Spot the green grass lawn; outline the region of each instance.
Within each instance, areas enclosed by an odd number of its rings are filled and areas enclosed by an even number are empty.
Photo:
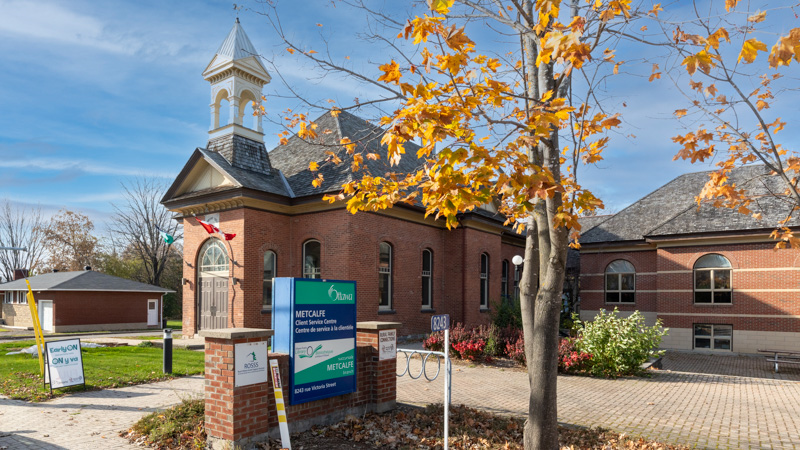
[[[147,348],[131,346],[123,347],[93,348],[83,348],[83,359],[86,384],[86,389],[93,390],[160,381],[186,375],[201,374],[204,370],[204,353],[180,349],[173,349],[173,375],[167,375],[162,372],[162,350],[157,348]],[[83,385],[54,390],[51,396],[49,388],[45,389],[39,371],[38,357],[26,355],[6,355],[11,349],[26,348],[36,343],[32,340],[0,344],[0,393],[11,398],[32,401],[41,401],[77,390],[83,390]]]
[[[167,328],[170,328],[174,330],[181,330],[182,328],[182,321],[180,320],[167,320]]]

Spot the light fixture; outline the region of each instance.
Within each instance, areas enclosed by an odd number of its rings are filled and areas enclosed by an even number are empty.
[[[182,285],[187,285],[189,281],[187,278],[182,278]]]
[[[519,255],[515,255],[512,259],[512,263],[516,266],[517,266],[521,265],[524,261],[524,259],[523,257]]]
[[[184,260],[184,262],[188,267],[193,268],[192,264],[189,262]]]
[[[239,278],[233,277],[232,279],[233,285],[236,285],[240,283],[240,279]]]

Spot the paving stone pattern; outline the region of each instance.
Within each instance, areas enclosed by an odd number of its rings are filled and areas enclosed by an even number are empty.
[[[664,359],[664,370],[653,373],[651,378],[625,378],[609,380],[572,376],[559,376],[559,420],[563,423],[585,426],[598,426],[672,443],[680,443],[703,448],[800,448],[800,370],[788,367],[775,375],[764,357],[707,355],[671,352]],[[75,394],[43,403],[28,403],[0,398],[0,449],[109,449],[136,448],[117,435],[145,414],[177,403],[183,398],[202,394],[203,378],[194,376],[159,383]],[[453,404],[464,404],[501,414],[524,415],[527,410],[528,392],[528,375],[520,369],[479,367],[456,363],[453,376]],[[417,381],[407,376],[398,379],[398,401],[421,405],[443,401],[443,377],[427,383],[423,374]],[[420,363],[414,359],[410,372],[417,377]],[[429,376],[436,372],[436,363],[431,358]],[[403,357],[398,359],[398,371],[405,365]]]
[[[800,448],[800,381],[800,372],[787,369],[785,373],[773,374],[765,358],[749,356],[722,356],[682,353],[668,355],[664,362],[665,370],[654,372],[650,378],[622,378],[614,380],[575,376],[559,376],[558,383],[559,422],[583,426],[599,426],[660,441],[706,448],[736,449],[743,448]],[[478,367],[458,363],[454,365],[452,404],[463,404],[502,414],[523,415],[527,413],[528,393],[528,375],[521,370]],[[420,405],[441,401],[443,389],[442,377],[435,381],[413,380],[406,376],[398,380],[398,401]],[[411,371],[416,377],[421,366],[418,361],[412,360]],[[670,369],[695,369],[694,374]],[[431,371],[435,372],[435,364],[428,362]],[[406,362],[400,357],[398,364],[402,367]],[[731,376],[737,372],[750,376]]]
[[[40,403],[29,403],[0,397],[0,449],[5,448],[9,450],[24,449],[128,449],[139,448],[118,436],[119,432],[128,428],[145,414],[179,402],[184,398],[202,395],[204,381],[201,376],[191,376],[163,382],[97,391],[83,392]]]

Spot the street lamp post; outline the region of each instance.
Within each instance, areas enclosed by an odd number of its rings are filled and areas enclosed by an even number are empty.
[[[515,299],[519,299],[519,287],[520,275],[519,270],[524,261],[523,257],[519,255],[515,255],[512,259],[512,262],[515,266],[515,288],[514,286],[515,294]]]

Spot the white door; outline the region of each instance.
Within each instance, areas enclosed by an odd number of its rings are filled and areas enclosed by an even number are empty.
[[[159,316],[158,305],[158,300],[148,300],[147,323],[148,326],[158,326],[159,324],[158,320]]]
[[[40,300],[38,304],[38,311],[40,323],[43,331],[53,332],[53,300]]]

